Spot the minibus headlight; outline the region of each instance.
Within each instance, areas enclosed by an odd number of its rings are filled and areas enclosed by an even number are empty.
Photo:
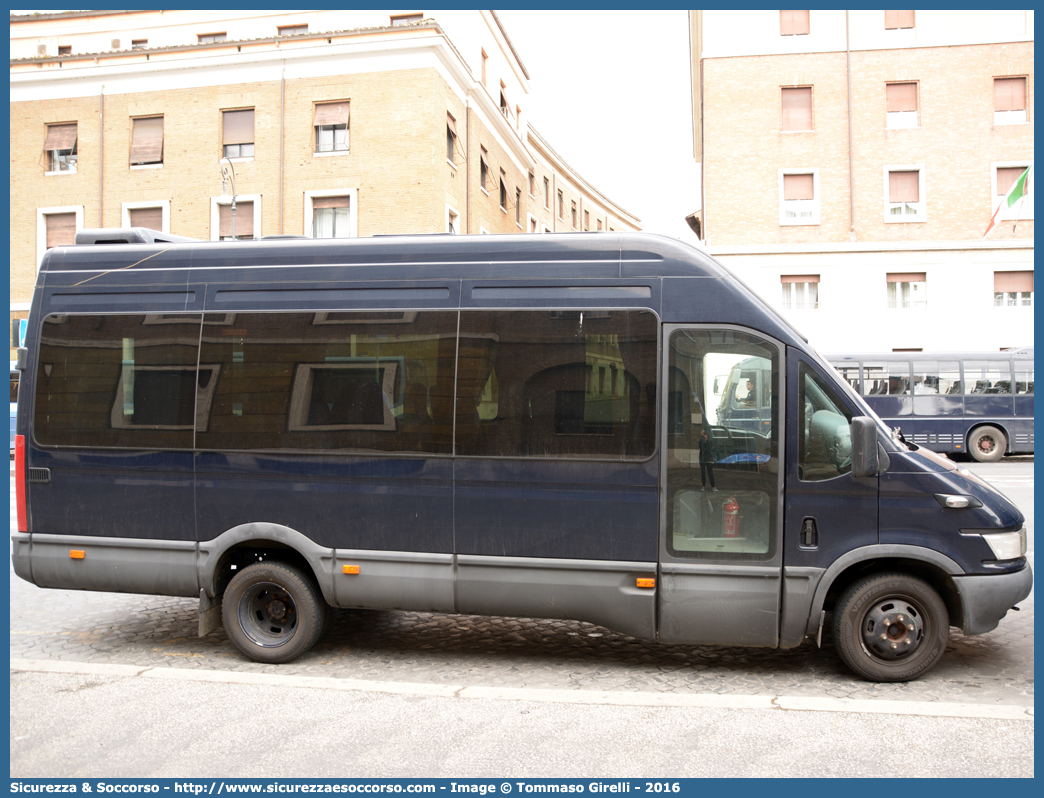
[[[1026,534],[1025,529],[1016,531],[982,534],[982,538],[988,543],[997,560],[1009,560],[1016,559],[1025,555],[1027,548]]]

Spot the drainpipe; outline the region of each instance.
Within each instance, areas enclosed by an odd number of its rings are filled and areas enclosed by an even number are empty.
[[[848,143],[850,198],[850,232],[849,237],[852,242],[856,240],[854,212],[854,187],[853,154],[852,102],[851,77],[849,27],[849,11],[845,10],[846,22],[846,70],[848,113]]]
[[[471,234],[471,216],[470,211],[471,189],[471,182],[470,178],[471,172],[470,127],[471,112],[470,101],[470,96],[466,100],[466,124],[465,131],[466,175],[466,234]]]
[[[104,86],[102,86],[99,98],[100,120],[99,143],[99,216],[98,227],[103,229],[104,225],[103,217],[104,199],[104,179],[103,175],[104,159]]]
[[[279,194],[279,233],[284,234],[284,189],[285,131],[285,60],[281,74],[280,141]],[[354,211],[357,209],[350,209]]]

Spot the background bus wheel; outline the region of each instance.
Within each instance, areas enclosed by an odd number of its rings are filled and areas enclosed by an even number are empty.
[[[222,606],[223,625],[234,644],[249,658],[262,663],[282,663],[290,661],[311,649],[323,631],[325,620],[325,602],[311,578],[296,567],[287,564],[262,562],[247,566],[232,579],[225,591]]]
[[[921,579],[896,573],[873,576],[856,582],[846,590],[835,607],[833,633],[835,647],[846,665],[865,679],[881,682],[907,681],[917,678],[934,666],[943,653],[948,635],[949,624],[946,606],[935,589]]]
[[[974,459],[980,462],[995,462],[1002,458],[1006,450],[1006,439],[1004,435],[999,429],[989,426],[984,426],[976,429],[970,434],[968,444],[968,451]]]

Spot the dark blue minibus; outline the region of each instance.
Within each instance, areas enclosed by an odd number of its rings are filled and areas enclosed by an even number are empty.
[[[883,354],[827,355],[827,360],[889,427],[900,429],[904,438],[921,447],[948,454],[967,453],[980,462],[995,462],[1007,454],[1032,454],[1034,450],[1034,370],[1033,347],[996,352],[921,353],[897,352]]]
[[[987,633],[1032,590],[1023,513],[994,488],[925,448],[898,442],[862,400],[792,327],[712,258],[676,240],[645,234],[378,237],[352,240],[156,241],[150,230],[80,231],[76,245],[48,250],[42,261],[24,349],[16,442],[17,532],[12,536],[15,574],[41,587],[199,597],[201,635],[222,625],[245,656],[265,663],[289,662],[315,645],[330,606],[575,619],[660,642],[793,648],[829,627],[844,663],[867,680],[904,681],[923,675],[942,655],[951,625],[969,634]],[[719,413],[722,375],[757,364],[759,423]],[[704,431],[721,443],[711,489],[701,482],[700,440]]]

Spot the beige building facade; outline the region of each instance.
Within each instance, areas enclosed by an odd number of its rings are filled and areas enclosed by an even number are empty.
[[[702,165],[700,234],[710,252],[738,273],[824,351],[996,349],[1033,344],[1033,171],[1029,180],[1029,195],[1001,215],[1003,222],[983,237],[992,215],[1015,180],[1033,164],[1034,41],[1032,11],[691,11],[696,154]]]
[[[214,240],[233,237],[242,238],[284,235],[339,237],[426,233],[503,233],[642,228],[639,220],[588,184],[535,132],[528,118],[529,75],[494,11],[385,12],[360,11],[251,12],[247,11],[98,11],[11,17],[11,232],[11,318],[26,316],[40,258],[48,247],[71,242],[77,229],[144,225],[171,234]],[[562,213],[553,203],[559,190],[563,195]]]

